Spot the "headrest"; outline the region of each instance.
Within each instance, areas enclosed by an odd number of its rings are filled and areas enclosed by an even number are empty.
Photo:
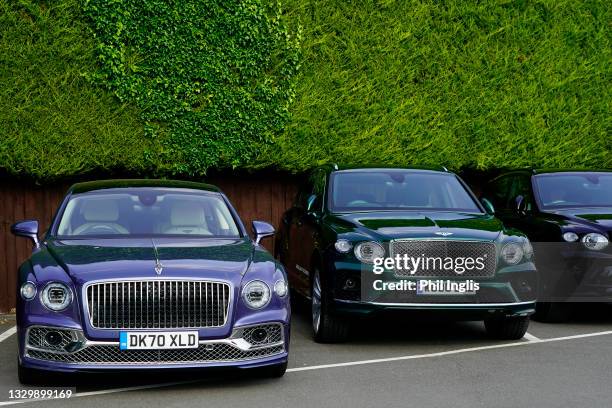
[[[105,199],[89,198],[83,202],[81,209],[81,213],[86,221],[91,222],[114,222],[118,220],[119,216],[119,211],[116,199]]]
[[[181,226],[204,226],[206,225],[204,209],[201,204],[195,202],[185,201],[181,201],[173,204],[170,211],[170,221],[171,225],[176,227]]]

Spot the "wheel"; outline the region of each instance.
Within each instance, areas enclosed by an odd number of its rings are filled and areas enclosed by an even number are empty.
[[[264,376],[270,378],[279,378],[283,377],[286,371],[287,367],[287,362],[284,362],[284,363],[267,366],[262,369],[263,371]]]
[[[552,323],[556,323],[563,322],[567,320],[569,315],[569,307],[566,303],[542,302],[536,302],[536,311],[534,315],[533,314],[533,319],[542,322]]]
[[[349,330],[349,325],[346,319],[331,313],[327,296],[327,292],[323,288],[319,269],[315,267],[311,284],[311,315],[314,341],[321,343],[333,343],[346,341]]]
[[[24,367],[18,362],[18,378],[20,383],[24,385],[35,385],[39,383],[41,379],[40,374],[37,370],[32,369]]]
[[[529,317],[507,317],[505,318],[496,318],[485,320],[485,327],[489,335],[494,338],[504,340],[515,340],[523,338],[523,337],[527,331],[529,324]]]

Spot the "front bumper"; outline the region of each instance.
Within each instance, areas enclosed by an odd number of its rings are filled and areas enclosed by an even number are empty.
[[[413,313],[418,316],[425,317],[441,318],[453,320],[482,320],[491,317],[510,317],[529,316],[535,312],[535,301],[508,303],[474,304],[448,303],[391,303],[369,302],[353,301],[336,299],[334,302],[334,311],[339,314],[354,315],[369,315],[379,313],[396,312]]]
[[[236,327],[227,339],[200,340],[197,348],[189,349],[141,350],[120,350],[119,341],[89,341],[81,330],[49,326],[29,326],[23,334],[23,343],[20,349],[20,362],[24,367],[44,370],[70,372],[79,371],[96,371],[146,369],[226,367],[248,368],[282,363],[287,361],[289,333],[288,325],[280,322],[271,322],[255,325]],[[45,341],[45,335],[50,330],[59,331],[63,340],[58,346],[52,346]],[[255,341],[252,335],[254,328],[266,328],[268,335],[265,341]]]

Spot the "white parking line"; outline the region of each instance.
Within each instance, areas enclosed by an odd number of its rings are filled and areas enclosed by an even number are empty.
[[[532,342],[537,341],[542,341],[539,338],[527,332],[526,334],[525,332],[524,339],[525,339]]]
[[[612,335],[612,330],[576,335],[544,339],[539,339],[536,341],[524,341],[509,343],[459,349],[433,353],[421,354],[366,360],[353,361],[349,362],[292,368],[287,370],[288,373],[295,372],[317,370],[331,368],[354,366],[408,360],[446,356],[471,352],[506,348],[520,346],[524,346],[592,337],[608,335]],[[85,397],[148,389],[167,387],[177,385],[183,385],[198,382],[196,381],[187,381],[183,382],[152,384],[140,386],[118,388],[87,392],[75,393],[71,398]],[[21,400],[0,402],[0,406],[7,406],[24,403],[31,402],[50,401],[48,400],[39,399],[37,400]]]
[[[612,330],[593,333],[560,337],[555,338],[543,339],[536,341],[518,342],[459,349],[433,353],[385,358],[341,363],[312,366],[300,367],[289,369],[286,372],[293,372],[314,370],[328,368],[343,367],[370,364],[378,363],[417,359],[446,356],[470,352],[521,346],[568,340],[612,334]]]
[[[1,334],[0,335],[0,343],[7,339],[14,334],[15,334],[17,330],[16,326],[14,326],[12,327]]]

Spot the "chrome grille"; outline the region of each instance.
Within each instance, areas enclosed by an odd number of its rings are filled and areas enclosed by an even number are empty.
[[[230,296],[230,287],[227,283],[207,281],[167,280],[149,280],[147,281],[119,281],[95,283],[86,287],[86,300],[91,325],[95,328],[110,329],[173,328],[223,327],[227,320]]]
[[[410,271],[402,270],[396,270],[395,275],[399,277],[424,277],[428,278],[451,277],[489,278],[495,275],[497,261],[495,244],[493,242],[477,241],[447,240],[427,240],[412,239],[408,240],[395,240],[390,242],[390,254],[392,258],[397,255],[417,258],[422,257],[436,258],[439,257],[443,259],[449,257],[453,259],[471,257],[475,258],[480,257],[484,257],[484,267],[481,271],[476,269],[469,271],[467,270],[460,274],[455,273],[453,270],[437,268],[438,264],[432,262],[432,268],[425,270],[420,269],[416,274],[411,275]]]

